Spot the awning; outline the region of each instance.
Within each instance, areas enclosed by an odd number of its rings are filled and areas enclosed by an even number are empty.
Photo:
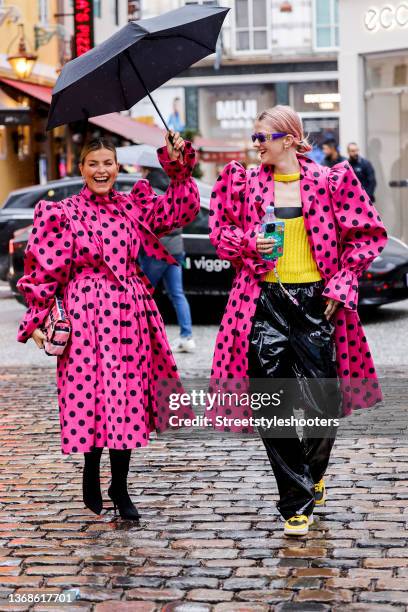
[[[134,120],[127,116],[119,113],[113,113],[88,119],[90,123],[110,132],[118,135],[130,141],[148,144],[156,147],[164,145],[164,130],[154,126],[150,126]],[[47,104],[51,104],[52,92],[52,88],[40,85],[5,78],[1,78],[0,81],[11,87],[16,89],[27,95]]]
[[[198,149],[200,160],[204,162],[209,162],[221,164],[225,164],[233,160],[240,161],[245,161],[247,154],[244,146],[237,144],[228,145],[218,140],[212,140],[201,137],[195,139],[195,144]]]
[[[17,102],[0,89],[0,125],[10,126],[11,125],[29,125],[31,122],[31,117],[30,108],[22,105]]]

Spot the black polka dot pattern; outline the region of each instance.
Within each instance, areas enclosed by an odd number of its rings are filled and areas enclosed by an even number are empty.
[[[326,282],[324,296],[334,298],[343,304],[334,317],[338,374],[343,386],[343,408],[345,415],[354,409],[373,405],[382,399],[370,351],[356,310],[358,299],[358,277],[384,248],[387,237],[384,226],[374,206],[361,186],[348,162],[343,162],[329,169],[320,166],[303,156],[299,155],[303,217],[311,249],[322,277]],[[267,206],[274,203],[273,168],[263,165],[247,171],[237,162],[230,162],[224,169],[213,188],[210,215],[210,238],[220,258],[231,261],[236,271],[228,303],[217,337],[211,375],[216,387],[223,381],[247,379],[249,336],[263,277],[275,264],[263,260],[256,250],[256,235],[260,228],[260,221]],[[218,407],[219,412],[223,414],[223,407]]]
[[[26,342],[34,330],[42,324],[57,291],[62,291],[65,307],[72,324],[72,332],[68,346],[57,362],[57,381],[62,449],[63,453],[86,452],[95,446],[119,449],[128,449],[148,445],[150,431],[162,431],[168,427],[170,415],[193,416],[191,407],[182,407],[179,411],[169,410],[169,393],[182,391],[176,365],[168,343],[163,322],[152,296],[153,288],[137,264],[138,252],[141,244],[147,253],[170,262],[175,262],[156,237],[191,222],[199,212],[199,199],[197,187],[190,175],[195,162],[195,151],[187,142],[183,165],[169,160],[166,148],[159,150],[159,159],[172,180],[167,192],[158,197],[144,181],[138,181],[130,195],[111,191],[106,197],[96,196],[86,187],[77,195],[57,203],[42,201],[36,206],[33,230],[28,243],[25,258],[24,275],[18,283],[18,289],[24,295],[28,308],[19,328],[17,340]]]

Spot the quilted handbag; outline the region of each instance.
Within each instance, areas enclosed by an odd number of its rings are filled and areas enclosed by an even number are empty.
[[[42,327],[42,331],[46,337],[44,344],[45,354],[52,356],[57,356],[62,355],[66,346],[68,343],[71,331],[71,324],[69,319],[66,314],[63,303],[62,298],[56,296]]]

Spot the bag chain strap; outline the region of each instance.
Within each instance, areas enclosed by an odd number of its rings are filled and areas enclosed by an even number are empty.
[[[274,274],[280,287],[285,294],[292,302],[294,304],[298,307],[299,307],[299,303],[297,299],[293,296],[290,293],[284,286],[281,281],[277,271],[276,268],[276,264],[273,270]]]

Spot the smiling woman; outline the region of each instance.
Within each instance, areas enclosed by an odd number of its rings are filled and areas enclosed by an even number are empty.
[[[132,449],[147,446],[152,431],[162,431],[171,426],[169,408],[164,390],[181,386],[162,320],[152,297],[153,288],[137,264],[140,247],[151,257],[172,264],[176,263],[159,241],[159,237],[192,221],[199,211],[199,193],[191,175],[195,162],[195,152],[191,144],[183,140],[178,133],[170,132],[165,135],[166,145],[158,150],[158,159],[171,181],[164,195],[156,195],[146,180],[137,181],[130,195],[113,190],[118,171],[115,147],[105,139],[94,140],[85,146],[80,159],[80,168],[85,184],[80,193],[56,202],[40,201],[35,208],[34,225],[25,253],[24,274],[17,286],[29,306],[18,331],[18,341],[25,342],[31,337],[40,349],[45,347],[42,327],[56,296],[61,298],[72,327],[71,338],[57,361],[57,382],[62,453],[84,453],[83,492],[84,504],[98,515],[103,507],[99,473],[99,464],[103,448],[109,448],[112,478],[108,493],[122,518],[137,520],[139,515],[127,492],[127,477]],[[188,407],[181,407],[180,417],[189,417],[192,413]]]
[[[270,410],[264,416],[292,417],[293,407],[303,407],[307,417],[335,418],[348,414],[355,408],[369,407],[381,400],[381,394],[367,341],[356,311],[358,299],[358,278],[382,250],[386,242],[386,232],[382,222],[348,162],[339,163],[330,169],[317,165],[305,155],[311,148],[304,136],[302,123],[298,114],[289,106],[276,106],[262,112],[255,121],[252,140],[259,155],[260,166],[247,171],[234,160],[225,167],[213,188],[209,220],[211,241],[221,259],[231,262],[237,272],[216,342],[211,376],[213,389],[249,388],[256,391],[286,389],[281,406]],[[280,497],[277,507],[285,520],[284,534],[292,536],[306,534],[313,519],[313,507],[325,504],[324,476],[336,434],[336,427],[306,429],[301,441],[289,417],[289,426],[275,429],[260,428],[260,434],[277,481]],[[274,246],[273,234],[277,220],[285,226],[283,255],[271,258]],[[232,409],[219,405],[216,416],[228,415]],[[238,402],[233,416],[240,415],[241,407]],[[264,220],[273,210],[275,219]],[[234,430],[248,431],[243,424]]]
[[[79,168],[87,186],[98,195],[106,195],[112,188],[116,179],[119,169],[115,146],[107,139],[103,138],[99,138],[93,140],[86,144],[81,152]]]

